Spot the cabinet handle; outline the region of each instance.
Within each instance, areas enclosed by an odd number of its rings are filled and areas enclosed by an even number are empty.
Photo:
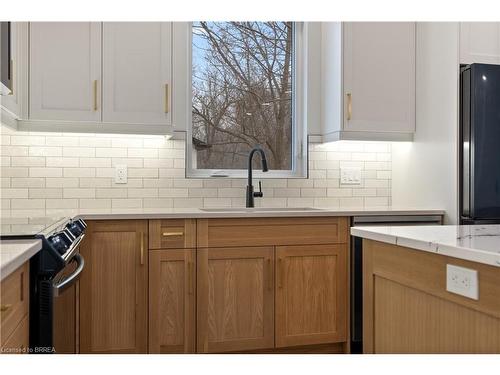
[[[0,312],[5,312],[11,308],[12,306],[12,304],[2,304],[0,307]]]
[[[11,59],[9,63],[10,65],[11,78],[10,93],[7,95],[14,95],[14,63],[12,59]]]
[[[351,93],[347,93],[347,120],[351,120],[352,116],[352,95]]]
[[[188,262],[188,294],[191,295],[194,293],[193,286],[193,270],[194,266],[193,262]]]
[[[96,111],[98,110],[97,93],[98,84],[98,80],[94,80],[93,83],[93,110]]]
[[[143,265],[144,265],[144,235],[141,231],[140,236],[141,236],[140,253],[140,264]]]
[[[269,259],[267,260],[268,274],[268,290],[271,291],[272,289],[272,278],[271,280],[272,272],[271,263],[271,259]]]
[[[184,236],[184,232],[164,232],[161,234],[165,237]]]
[[[278,287],[281,288],[283,287],[283,262],[282,258],[279,258],[278,261],[278,271],[279,275],[278,282]]]
[[[169,113],[169,86],[167,82],[165,85],[165,98],[164,109],[165,113]]]

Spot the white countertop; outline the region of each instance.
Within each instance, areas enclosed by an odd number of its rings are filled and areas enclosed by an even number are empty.
[[[500,267],[500,225],[473,225],[465,226],[448,225],[444,226],[415,226],[351,227],[351,234],[355,236],[415,249],[426,251],[457,258]]]
[[[0,241],[0,280],[4,279],[27,261],[42,248],[42,241],[37,239],[32,240],[28,239],[26,240],[4,240]]]
[[[373,207],[371,208],[315,208],[309,209],[277,208],[273,208],[269,211],[263,211],[258,208],[254,210],[242,208],[221,208],[216,211],[206,211],[202,209],[193,208],[129,209],[95,210],[81,211],[74,213],[76,217],[88,220],[139,219],[158,219],[181,218],[232,218],[255,217],[316,217],[326,216],[391,215],[443,215],[446,211],[439,209],[421,209],[407,208],[385,207]]]

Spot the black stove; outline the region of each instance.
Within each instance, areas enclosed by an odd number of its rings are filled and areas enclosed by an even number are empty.
[[[78,253],[79,246],[85,235],[86,223],[81,219],[59,218],[2,218],[0,240],[23,239],[41,239],[43,249],[30,259],[30,353],[54,353],[53,332],[53,312],[54,300],[77,280],[84,268],[84,258]],[[67,267],[74,267],[73,262],[76,266],[74,271],[69,274],[63,270]]]

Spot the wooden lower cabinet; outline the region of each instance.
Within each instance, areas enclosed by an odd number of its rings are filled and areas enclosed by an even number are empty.
[[[500,268],[437,254],[371,240],[363,239],[363,350],[365,354],[500,354]],[[479,299],[475,300],[446,291],[447,265],[453,265],[477,271],[478,279]]]
[[[88,221],[87,236],[79,249],[86,261],[86,267],[80,279],[79,324],[80,353],[197,353],[252,352],[336,352],[347,340],[348,293],[347,272],[348,237],[346,233],[347,222],[346,218],[307,218],[281,219],[272,218],[258,221],[254,219],[231,221],[227,219],[201,220],[145,220]],[[318,234],[317,224],[334,232]],[[258,228],[265,230],[265,236],[256,240]],[[294,236],[300,236],[302,242],[293,242]],[[267,226],[272,226],[276,232],[275,237]],[[229,235],[230,231],[237,231],[239,236]],[[250,225],[247,234],[244,225]]]
[[[196,289],[196,249],[170,249],[166,250],[150,250],[149,255],[149,353],[195,353],[195,345],[196,323],[195,317]]]
[[[148,335],[148,220],[128,220],[102,221],[89,221],[85,240],[80,247],[80,251],[86,261],[85,269],[80,279],[80,353],[147,353]]]
[[[276,347],[282,347],[328,343],[342,342],[346,341],[347,321],[347,268],[346,264],[347,244],[333,244],[326,245],[277,246],[276,251],[276,343]]]
[[[272,246],[260,247],[203,248],[197,250],[197,352],[227,352],[262,349],[274,347],[274,250]]]
[[[0,284],[0,353],[11,354],[23,354],[28,352],[29,342],[29,262],[26,262],[11,274],[4,279]]]

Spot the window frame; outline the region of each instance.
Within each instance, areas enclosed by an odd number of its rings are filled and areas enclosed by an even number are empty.
[[[294,22],[294,44],[293,63],[294,69],[292,83],[292,170],[270,170],[265,173],[258,169],[254,169],[254,177],[259,179],[294,178],[308,178],[308,147],[307,124],[307,51],[307,25],[303,22]],[[185,173],[185,178],[247,178],[247,169],[198,169],[194,166],[195,160],[194,150],[192,142],[192,23],[188,22],[186,26],[189,30],[186,35],[187,64],[186,68],[187,74],[186,106],[188,110],[186,116]]]

